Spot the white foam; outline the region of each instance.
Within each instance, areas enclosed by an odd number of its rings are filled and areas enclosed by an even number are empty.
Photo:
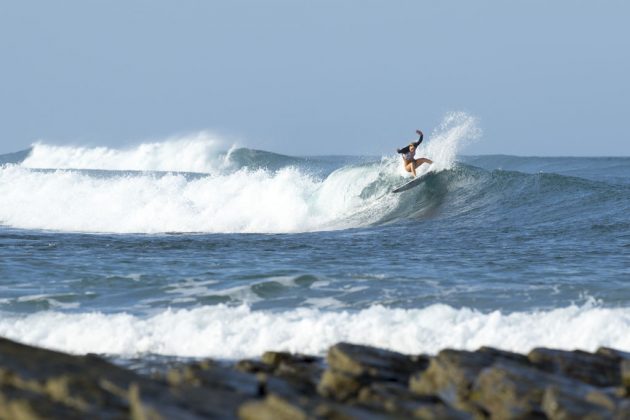
[[[82,232],[119,233],[202,232],[223,233],[246,232],[256,233],[297,232],[339,229],[371,225],[397,207],[400,196],[389,194],[390,186],[383,179],[392,181],[404,171],[398,157],[392,155],[372,164],[346,166],[338,169],[323,179],[314,178],[300,167],[286,167],[277,171],[237,169],[230,166],[229,154],[220,158],[216,148],[220,141],[205,133],[194,136],[167,140],[161,143],[146,143],[130,149],[90,148],[36,144],[28,158],[22,164],[0,166],[0,224],[18,228]],[[475,133],[474,118],[461,114],[449,114],[439,130],[435,131],[421,152],[435,160],[435,164],[422,170],[444,170],[452,167],[459,142]],[[117,170],[201,172],[206,176],[193,177],[181,173],[121,172]],[[87,169],[111,170],[106,173],[81,171]],[[367,186],[373,186],[369,194],[362,194]],[[33,168],[58,168],[44,171]]]
[[[50,145],[40,142],[34,144],[27,158],[22,162],[20,166],[31,168],[67,169],[137,170],[152,171],[211,172],[224,166],[228,161],[219,157],[219,149],[222,144],[222,140],[213,134],[206,132],[200,132],[192,135],[170,138],[160,142],[143,143],[136,146],[120,149],[105,147],[83,147]]]
[[[223,175],[213,175],[192,179],[180,174],[136,174],[103,177],[84,172],[61,170],[49,172],[35,171],[17,166],[0,166],[0,194],[2,201],[0,208],[0,223],[19,228],[67,231],[128,233],[185,232],[290,232],[340,228],[352,226],[352,222],[344,218],[376,203],[376,197],[359,198],[356,191],[369,183],[369,176],[364,179],[348,177],[345,185],[337,183],[333,191],[327,192],[328,180],[317,180],[293,168],[285,168],[277,172],[243,170]],[[377,211],[370,217],[378,217]],[[345,201],[343,195],[350,195]],[[370,223],[369,218],[362,223]],[[366,174],[371,170],[364,168]]]
[[[281,312],[255,311],[246,306],[232,307],[221,305],[178,310],[167,310],[146,318],[123,314],[41,312],[25,316],[5,315],[0,318],[0,335],[26,343],[78,354],[92,352],[131,356],[146,353],[195,357],[238,358],[260,356],[265,350],[279,350],[322,355],[330,345],[342,341],[371,345],[411,354],[425,353],[433,354],[443,348],[474,349],[486,345],[523,353],[539,346],[593,351],[600,345],[630,351],[630,308],[602,308],[591,305],[567,307],[544,311],[505,314],[498,311],[488,313],[436,304],[423,309],[393,309],[377,306],[357,312],[332,311],[304,308]]]

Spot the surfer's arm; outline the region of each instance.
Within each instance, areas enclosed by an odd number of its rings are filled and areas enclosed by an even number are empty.
[[[409,152],[409,146],[406,146],[400,149],[397,149],[397,153],[401,154],[405,154]]]
[[[416,130],[416,133],[419,134],[419,139],[415,144],[414,142],[415,147],[418,147],[419,144],[422,143],[423,139],[423,132],[420,130]]]

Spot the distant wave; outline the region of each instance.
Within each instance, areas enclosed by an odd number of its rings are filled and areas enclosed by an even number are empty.
[[[411,354],[427,353],[431,355],[444,348],[475,349],[481,346],[491,346],[524,353],[538,346],[592,351],[602,345],[630,351],[630,308],[603,308],[592,305],[572,306],[544,311],[504,313],[497,311],[486,313],[466,308],[457,309],[446,305],[436,304],[422,309],[393,309],[377,306],[355,312],[332,312],[306,308],[278,312],[252,311],[248,306],[232,307],[222,305],[176,310],[169,309],[148,317],[139,317],[127,314],[41,312],[23,316],[7,315],[0,317],[0,335],[26,343],[78,354],[93,352],[129,356],[146,353],[198,357],[239,358],[260,356],[265,350],[280,350],[322,355],[330,345],[342,341],[371,345]]]
[[[225,155],[220,154],[221,139],[206,132],[201,132],[194,135],[172,138],[159,142],[143,143],[137,146],[121,149],[106,147],[81,147],[48,145],[40,142],[33,145],[28,156],[21,162],[21,166],[27,168],[70,169],[134,170],[139,171],[157,171],[202,172],[209,173],[221,168],[225,163],[224,159]]]

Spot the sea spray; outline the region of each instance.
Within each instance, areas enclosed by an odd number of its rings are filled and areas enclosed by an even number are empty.
[[[197,172],[210,173],[223,168],[225,164],[219,152],[224,143],[222,139],[208,132],[201,132],[191,135],[170,138],[160,142],[149,142],[130,147],[118,149],[107,147],[80,147],[51,145],[40,142],[33,144],[30,154],[20,165],[29,168],[68,169],[93,169],[116,170]]]

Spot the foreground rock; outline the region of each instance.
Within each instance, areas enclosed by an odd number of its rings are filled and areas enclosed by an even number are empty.
[[[485,347],[475,351],[444,350],[432,357],[424,355],[407,355],[371,347],[340,343],[330,348],[326,358],[280,352],[267,352],[258,359],[227,364],[207,360],[182,364],[150,377],[117,366],[97,356],[73,356],[0,339],[0,419],[192,419],[211,418],[276,419],[355,419],[415,418],[428,419],[630,419],[630,354],[604,347],[594,353],[535,349],[526,356]]]

